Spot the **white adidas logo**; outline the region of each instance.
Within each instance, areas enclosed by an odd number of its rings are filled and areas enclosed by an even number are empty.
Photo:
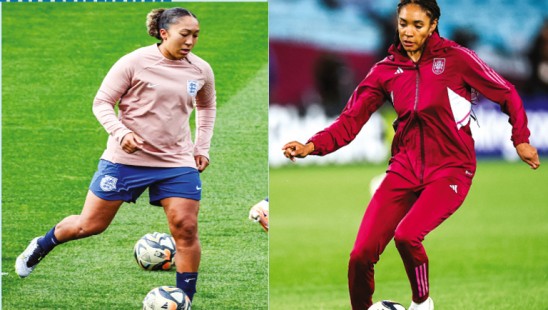
[[[456,193],[457,193],[457,185],[449,185],[452,190]]]
[[[399,66],[394,74],[399,74],[403,73],[403,71]]]

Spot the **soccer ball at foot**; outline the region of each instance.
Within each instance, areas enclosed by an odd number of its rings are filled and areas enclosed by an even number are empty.
[[[376,303],[371,306],[368,310],[405,310],[404,306],[396,302],[384,300]]]
[[[162,286],[153,289],[147,294],[143,301],[143,310],[191,310],[191,302],[188,296],[180,289],[175,287],[169,286]]]

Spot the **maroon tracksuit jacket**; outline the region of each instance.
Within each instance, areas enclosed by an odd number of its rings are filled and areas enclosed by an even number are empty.
[[[434,33],[428,40],[420,61],[416,64],[403,52],[393,46],[389,49],[389,56],[375,65],[353,93],[342,113],[334,123],[324,130],[319,132],[309,140],[314,143],[315,149],[312,155],[324,155],[332,152],[352,141],[373,113],[387,100],[391,102],[398,116],[396,133],[392,145],[392,156],[388,170],[406,176],[411,173],[423,180],[428,177],[447,168],[465,168],[473,174],[476,164],[474,146],[470,128],[471,103],[476,90],[489,99],[500,104],[503,112],[509,115],[512,126],[512,140],[515,145],[528,141],[530,133],[527,127],[527,119],[521,100],[514,87],[490,68],[471,51]]]
[[[503,112],[509,115],[512,128],[511,138],[515,146],[528,141],[530,133],[527,127],[527,118],[521,101],[514,87],[490,68],[471,51],[434,33],[427,41],[420,60],[415,64],[400,47],[390,46],[389,56],[375,65],[353,93],[342,113],[330,126],[314,135],[309,141],[313,142],[315,149],[312,155],[324,155],[332,152],[352,141],[373,113],[387,100],[391,102],[398,116],[395,125],[396,131],[392,146],[392,152],[386,177],[370,201],[359,229],[357,238],[351,253],[348,273],[351,302],[353,309],[366,309],[371,305],[374,288],[374,276],[373,267],[386,246],[393,237],[403,260],[411,286],[414,302],[422,302],[429,297],[428,272],[428,258],[422,244],[425,236],[459,208],[467,194],[476,168],[474,144],[470,128],[472,103],[477,91],[489,99],[500,104]]]

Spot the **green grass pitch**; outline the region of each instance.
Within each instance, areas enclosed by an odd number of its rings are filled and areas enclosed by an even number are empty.
[[[249,208],[268,194],[267,133],[268,94],[268,54],[267,3],[167,3],[2,3],[2,272],[2,309],[139,309],[148,290],[161,285],[175,285],[175,272],[147,272],[139,269],[133,257],[133,245],[143,234],[154,231],[169,232],[163,210],[148,205],[146,194],[135,204],[125,204],[107,231],[100,235],[59,246],[39,265],[30,277],[20,280],[14,272],[15,259],[33,237],[43,234],[66,215],[79,213],[90,181],[106,143],[107,135],[91,112],[92,101],[104,76],[116,60],[137,48],[157,42],[146,33],[145,16],[151,9],[159,7],[184,6],[194,12],[200,20],[201,34],[195,53],[209,62],[215,71],[218,105],[218,116],[211,151],[211,165],[202,175],[204,191],[199,220],[203,251],[198,288],[193,309],[268,309],[268,238],[259,225],[247,220]]]
[[[431,294],[438,309],[448,310],[477,309],[548,309],[548,223],[548,196],[547,192],[548,178],[544,167],[532,172],[524,163],[479,162],[476,176],[467,199],[458,211],[439,227],[426,237],[425,246],[429,255]],[[384,172],[385,166],[364,165],[315,167],[295,167],[272,169],[270,175],[271,230],[270,235],[270,309],[322,309],[329,310],[350,308],[347,286],[347,265],[349,256],[364,209],[370,198],[369,179]],[[407,307],[410,303],[411,290],[400,258],[392,240],[376,267],[376,291],[373,300],[390,299],[398,301]]]

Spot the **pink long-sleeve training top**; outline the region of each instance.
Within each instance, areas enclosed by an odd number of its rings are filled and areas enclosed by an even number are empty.
[[[196,167],[194,156],[201,155],[208,157],[216,113],[216,98],[213,72],[208,63],[192,53],[182,60],[169,60],[162,55],[156,44],[141,48],[124,56],[114,64],[104,79],[93,103],[93,112],[109,135],[106,149],[101,158],[116,163],[128,165],[156,167]],[[131,155],[123,151],[120,144],[124,136],[132,132],[144,139],[144,146]],[[196,108],[196,136],[193,144],[189,120],[193,108]],[[118,102],[118,116],[115,111],[115,106]]]

